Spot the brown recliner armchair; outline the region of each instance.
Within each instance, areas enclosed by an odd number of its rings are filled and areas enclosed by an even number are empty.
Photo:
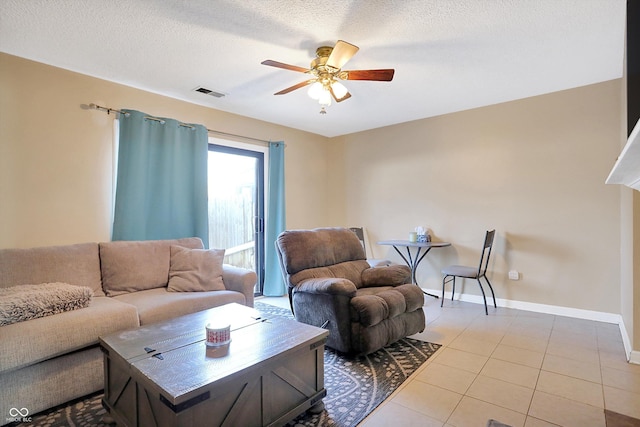
[[[282,232],[275,243],[294,315],[297,321],[327,329],[330,333],[326,345],[339,351],[352,354],[368,354],[407,336],[423,331],[425,327],[425,316],[423,310],[424,296],[420,288],[410,283],[410,269],[403,265],[394,265],[371,268],[366,259],[361,243],[353,232],[345,228],[320,228],[311,230],[295,230]]]

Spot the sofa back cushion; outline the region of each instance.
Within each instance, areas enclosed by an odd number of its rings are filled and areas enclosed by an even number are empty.
[[[171,244],[193,249],[203,249],[203,243],[198,237],[178,239],[147,241],[118,241],[99,243],[103,290],[109,297],[137,291],[166,287],[169,279],[170,253]]]
[[[51,282],[62,282],[79,286],[85,286],[91,288],[96,296],[104,296],[101,284],[100,262],[97,242],[60,246],[40,247],[24,249],[0,249],[0,287],[7,287],[19,285],[36,284]]]

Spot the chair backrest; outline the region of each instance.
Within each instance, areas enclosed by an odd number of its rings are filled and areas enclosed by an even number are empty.
[[[312,268],[325,267],[349,261],[366,260],[363,247],[355,234],[345,228],[317,228],[310,230],[291,230],[285,231],[279,235],[276,241],[276,248],[281,259],[285,274],[292,275],[304,270]]]
[[[337,275],[338,271],[331,271],[336,264],[356,264],[351,268],[336,268],[357,277],[350,277],[357,287],[361,283],[360,271],[369,267],[365,257],[364,249],[355,233],[345,228],[317,228],[310,230],[288,230],[281,233],[276,240],[275,245],[277,255],[279,259],[283,279],[288,289],[290,304],[293,312],[292,291],[298,281],[307,271],[315,270],[319,273],[327,273],[327,277],[345,277]],[[311,271],[310,276],[315,275]]]
[[[487,270],[494,238],[495,234],[495,229],[486,232],[482,253],[479,265],[478,273],[478,277],[485,275]]]

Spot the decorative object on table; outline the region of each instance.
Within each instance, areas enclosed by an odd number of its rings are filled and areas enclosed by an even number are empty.
[[[491,284],[486,275],[488,265],[494,239],[495,234],[495,230],[486,231],[484,243],[480,260],[478,267],[474,267],[455,265],[447,267],[442,270],[443,277],[442,288],[442,294],[441,307],[443,307],[445,287],[446,283],[452,282],[452,301],[455,293],[455,281],[456,277],[476,279],[479,285],[484,300],[485,314],[488,315],[488,311],[486,297],[480,278],[484,278],[489,286],[492,294],[494,305],[497,308],[494,291]]]
[[[407,266],[399,265],[371,268],[366,259],[362,246],[354,233],[345,228],[319,228],[311,230],[292,230],[281,233],[276,240],[276,247],[285,282],[288,286],[290,302],[296,318],[299,322],[327,329],[330,333],[326,345],[339,351],[351,354],[368,354],[402,338],[419,332],[425,329],[424,297],[420,289],[410,283],[411,271]]]
[[[415,230],[417,237],[417,242],[419,243],[423,243],[430,242],[431,238],[428,232],[428,228],[419,226],[415,228]]]
[[[351,427],[359,423],[389,396],[433,354],[441,345],[405,338],[370,355],[356,358],[350,358],[325,347],[325,387],[328,393],[324,400],[325,408],[320,414],[305,413],[288,424],[292,426],[318,427],[331,426]],[[32,415],[32,423],[24,423],[19,427],[37,427],[71,425],[79,427],[104,427],[112,425],[102,418],[107,414],[100,402],[103,393],[98,393],[39,414]],[[277,307],[257,301],[254,307],[263,313],[292,318],[290,310]],[[377,386],[371,387],[374,382]]]
[[[219,322],[211,322],[206,325],[206,345],[216,347],[225,345],[230,343],[231,339],[230,334],[230,324],[227,322],[217,321]]]
[[[416,231],[414,231],[409,233],[409,242],[412,243],[416,243],[418,240],[418,236]]]

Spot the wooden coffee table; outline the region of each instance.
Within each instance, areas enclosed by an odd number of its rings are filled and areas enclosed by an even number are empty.
[[[99,339],[104,355],[105,383],[103,405],[119,425],[132,427],[145,426],[257,426],[282,425],[307,410],[322,408],[322,398],[327,394],[324,385],[324,346],[328,331],[278,316],[267,316],[254,309],[234,303],[184,316],[167,321],[123,331]],[[207,347],[205,343],[205,324],[216,319],[223,319],[231,324],[231,343],[222,347]]]

